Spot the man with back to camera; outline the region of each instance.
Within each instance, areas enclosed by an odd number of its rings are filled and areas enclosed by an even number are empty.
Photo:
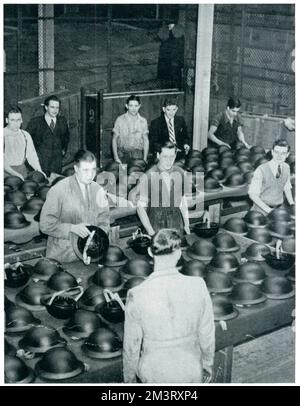
[[[177,148],[177,160],[189,153],[191,140],[188,135],[187,127],[184,118],[176,115],[178,108],[178,104],[177,99],[174,97],[165,100],[163,104],[161,116],[151,121],[149,133],[149,139],[151,152],[154,156],[161,145],[165,144],[168,141],[172,142]]]
[[[240,99],[230,98],[228,99],[226,110],[217,114],[213,119],[210,126],[208,134],[208,139],[215,144],[219,146],[224,145],[230,148],[235,149],[238,141],[240,141],[245,147],[250,148],[250,145],[245,141],[245,137],[242,128],[242,124],[240,120],[238,115],[241,105]]]
[[[125,106],[127,110],[127,112],[119,116],[114,123],[112,145],[113,156],[115,161],[120,164],[127,164],[134,159],[140,159],[147,160],[149,150],[148,129],[147,120],[139,114],[139,112],[141,105],[140,96],[132,95],[127,98]]]
[[[43,170],[49,177],[52,172],[60,174],[62,171],[62,158],[65,156],[70,138],[68,125],[66,119],[62,116],[59,115],[61,104],[60,100],[57,96],[53,95],[46,98],[44,102],[44,106],[45,114],[41,116],[32,118],[27,127],[27,131],[31,134],[40,162]]]
[[[104,189],[93,180],[96,174],[96,159],[93,153],[83,150],[79,150],[74,156],[75,164],[74,166],[75,174],[62,180],[50,189],[42,209],[40,219],[40,228],[43,233],[48,235],[46,256],[52,258],[56,259],[61,262],[72,262],[78,259],[73,249],[71,239],[73,233],[82,238],[87,237],[90,233],[86,225],[93,225],[102,228],[107,234],[110,226],[109,207]]]
[[[271,160],[260,165],[255,171],[248,192],[249,196],[253,202],[253,209],[261,212],[264,214],[268,214],[275,208],[283,204],[283,195],[285,194],[287,200],[290,205],[294,205],[294,200],[292,194],[292,188],[290,180],[290,167],[285,161],[289,154],[290,147],[286,141],[280,139],[274,142],[271,152],[272,156]]]
[[[177,231],[172,229],[161,229],[154,236],[148,250],[154,261],[154,271],[148,278],[139,285],[129,290],[126,302],[123,347],[123,374],[125,383],[199,383],[211,381],[215,346],[215,330],[213,310],[211,299],[205,283],[202,278],[184,275],[178,272],[177,264],[181,256],[181,238]]]

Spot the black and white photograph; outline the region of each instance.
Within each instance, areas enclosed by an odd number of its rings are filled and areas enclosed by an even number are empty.
[[[107,389],[130,386],[203,386],[296,385],[295,273],[296,265],[296,180],[295,39],[296,7],[294,3],[202,3],[99,2],[4,2],[2,6],[3,64],[3,227],[3,239],[2,332],[3,354],[2,373],[4,386],[62,386],[97,385]],[[153,392],[147,400],[170,400],[171,392]],[[105,394],[107,400],[120,400],[116,391]],[[194,401],[200,393],[192,391],[184,394]],[[132,403],[136,394],[127,392],[127,402]]]

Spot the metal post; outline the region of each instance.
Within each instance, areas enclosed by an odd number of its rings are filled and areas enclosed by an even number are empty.
[[[239,66],[238,87],[238,93],[237,97],[242,98],[243,94],[243,71],[244,59],[245,39],[246,19],[247,15],[246,14],[246,7],[248,7],[244,4],[241,5],[242,9],[241,27],[240,44],[240,61]]]
[[[110,92],[112,91],[112,41],[111,43],[112,35],[112,5],[108,5],[108,11],[107,32],[107,54],[108,58],[107,73],[107,91]]]
[[[156,12],[155,19],[158,20],[159,18],[159,4],[156,4]]]
[[[208,123],[209,111],[210,89],[211,66],[212,52],[213,32],[214,4],[200,4],[198,7],[198,17],[197,38],[196,59],[195,82],[194,120],[193,133],[193,149],[203,149],[207,144]]]
[[[42,95],[46,93],[50,93],[54,91],[54,22],[54,6],[50,4],[39,4],[38,7],[38,39],[39,79],[39,95]],[[43,18],[47,17],[47,19]]]
[[[18,5],[17,8],[17,23],[18,27],[17,34],[17,100],[21,100],[22,96],[21,93],[22,75],[21,70],[22,72],[22,51],[21,47],[22,35],[22,6]]]

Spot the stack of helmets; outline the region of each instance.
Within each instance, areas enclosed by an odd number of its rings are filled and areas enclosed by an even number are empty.
[[[28,227],[31,223],[25,217],[21,212],[9,212],[4,215],[4,228],[15,230],[16,230]]]
[[[60,291],[76,287],[78,286],[78,283],[76,279],[73,275],[68,272],[64,271],[59,272],[55,273],[48,279],[47,283],[47,287],[55,291]]]
[[[240,172],[239,166],[238,168],[236,165],[231,165],[229,166],[225,169],[224,174],[226,179],[235,174],[240,174],[241,170]]]
[[[222,190],[222,188],[219,182],[215,179],[209,176],[205,176],[204,181],[204,189],[205,193],[213,193]]]
[[[243,219],[236,217],[231,217],[233,218],[228,219],[223,226],[224,229],[233,233],[241,235],[246,235],[247,233],[248,228],[247,225]]]
[[[110,245],[107,250],[105,254],[101,260],[101,264],[108,267],[116,267],[123,266],[126,262],[128,259],[126,255],[124,253],[121,248],[115,245]]]
[[[223,182],[225,179],[224,172],[223,170],[219,168],[216,168],[208,172],[207,176],[214,179],[218,182]]]
[[[134,277],[140,277],[147,278],[153,271],[153,265],[148,261],[141,259],[131,259],[121,268],[120,272],[122,276],[125,280]]]
[[[248,282],[242,282],[235,285],[234,286],[230,295],[229,294],[229,298],[233,304],[240,306],[250,306],[262,303],[266,301],[266,297],[261,291],[258,286]]]
[[[33,276],[38,279],[46,281],[55,273],[64,271],[62,264],[58,261],[52,258],[41,258],[35,265],[33,269]]]
[[[271,252],[270,248],[264,244],[254,243],[250,245],[249,245],[246,250],[244,254],[244,257],[251,261],[260,262],[264,262],[265,260],[265,256]]]
[[[208,162],[205,162],[204,166],[204,170],[205,172],[209,172],[217,168],[218,168],[218,163],[214,160],[212,160]]]
[[[35,195],[35,194],[39,188],[39,184],[31,180],[25,180],[21,186],[20,189],[26,196],[31,196]]]
[[[209,265],[212,270],[225,273],[229,273],[234,272],[238,269],[239,265],[239,263],[235,255],[234,255],[230,253],[223,252],[219,252],[214,256]]]
[[[58,348],[53,348],[47,351],[43,356],[40,361],[38,361],[35,367],[35,371],[37,375],[41,378],[45,380],[62,380],[66,379],[73,378],[83,372],[85,368],[83,362],[79,361],[73,353],[67,348],[60,347]]]
[[[78,303],[80,308],[93,311],[97,305],[102,303],[106,300],[103,294],[103,288],[100,287],[95,285],[90,285],[84,292],[83,296],[81,298]]]
[[[117,357],[122,354],[122,342],[117,333],[108,328],[103,327],[96,330],[87,338],[82,346],[83,352],[88,356],[92,358],[101,359],[108,359]]]
[[[211,294],[227,294],[231,292],[233,288],[233,285],[231,277],[227,274],[222,272],[215,271],[213,272],[209,272],[206,277],[205,280],[208,289]]]
[[[209,224],[206,222],[202,222],[200,223],[196,223],[193,228],[193,232],[199,237],[204,238],[210,238],[216,235],[219,229],[219,224],[214,222],[210,222]]]
[[[5,383],[12,384],[24,384],[33,382],[35,379],[35,375],[32,369],[27,366],[23,360],[16,356],[12,356],[6,355],[5,358],[4,373],[4,377]]]
[[[259,263],[255,262],[248,261],[248,262],[240,265],[238,270],[234,276],[233,280],[237,283],[244,282],[249,282],[255,285],[260,285],[266,277],[266,276],[265,272],[263,268]]]
[[[230,166],[234,164],[233,159],[234,158],[226,157],[224,158],[222,158],[219,162],[219,166],[223,171],[225,170]]]
[[[233,306],[226,296],[218,295],[214,295],[211,297],[213,308],[214,316],[214,320],[217,321],[223,320],[224,321],[230,320],[237,317],[239,313],[238,312]]]
[[[260,228],[249,228],[247,235],[247,237],[258,242],[262,244],[268,244],[272,242],[272,238],[270,234],[266,229]]]
[[[204,239],[199,239],[193,243],[183,254],[184,259],[188,260],[193,259],[205,261],[210,261],[216,253],[216,249],[214,245],[210,242]]]
[[[18,288],[23,286],[26,285],[29,280],[31,272],[32,272],[32,267],[29,265],[25,265],[21,263],[16,263],[5,268],[5,280],[4,282],[6,287],[13,288]]]
[[[265,228],[267,225],[267,218],[260,212],[252,210],[251,210],[245,215],[244,220],[249,228]]]
[[[30,329],[34,325],[38,325],[42,322],[39,319],[35,318],[31,312],[23,307],[17,306],[12,306],[5,310],[5,322],[6,324],[5,333],[21,333],[26,331]]]
[[[228,149],[229,150],[225,150],[220,153],[220,152],[219,150],[220,155],[220,159],[226,158],[228,157],[232,158],[234,154],[233,151]]]
[[[103,324],[98,316],[95,312],[82,309],[79,309],[74,313],[66,324],[63,328],[63,331],[68,337],[77,339],[86,338],[94,331],[98,328],[103,326]]]
[[[221,145],[218,147],[218,151],[220,155],[221,154],[226,151],[230,151],[231,153],[231,149],[226,145]]]
[[[100,287],[104,289],[108,289],[114,292],[120,290],[122,287],[122,281],[120,273],[116,270],[112,268],[106,267],[104,267],[99,269],[90,277],[89,281]]]
[[[240,248],[235,239],[230,235],[226,233],[220,233],[215,236],[212,241],[215,247],[218,252],[230,252],[230,253],[238,251]]]
[[[191,276],[195,276],[205,278],[208,272],[207,267],[204,263],[198,260],[190,260],[192,261],[185,262],[179,272],[183,274],[184,275]]]
[[[207,155],[214,154],[218,154],[218,148],[216,147],[208,147],[204,148],[201,152],[203,157],[206,157]]]
[[[18,343],[19,348],[32,353],[37,354],[42,354],[49,350],[49,349],[58,347],[62,347],[66,345],[66,340],[59,335],[58,331],[51,327],[44,326],[35,326],[29,329],[24,336]]]
[[[35,215],[39,213],[45,201],[38,197],[31,197],[30,199],[25,202],[21,209],[22,212],[28,214]]]
[[[23,181],[20,177],[16,176],[6,176],[4,180],[4,185],[8,186],[10,187],[12,191],[14,191],[19,190],[23,183]]]
[[[31,311],[36,311],[45,310],[45,306],[42,304],[41,300],[44,296],[49,294],[50,292],[49,288],[41,281],[37,281],[39,282],[34,282],[28,285],[16,295],[16,303],[25,308]]]
[[[261,287],[261,288],[263,292],[269,299],[273,299],[278,300],[290,298],[294,296],[295,294],[295,290],[292,284],[289,280],[284,277],[280,276],[273,276],[271,277],[267,277],[264,281]]]

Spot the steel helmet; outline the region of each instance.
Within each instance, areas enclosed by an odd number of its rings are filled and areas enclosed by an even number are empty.
[[[55,273],[48,279],[47,284],[47,286],[51,289],[57,291],[65,290],[71,288],[78,286],[78,283],[76,279],[73,275],[66,271],[63,271]]]
[[[147,253],[148,248],[151,244],[151,237],[144,235],[140,235],[133,239],[134,238],[130,238],[127,242],[127,244],[131,249],[132,247],[133,251],[137,253],[137,254],[146,255]]]
[[[254,169],[253,168],[250,162],[246,161],[242,161],[244,162],[240,162],[239,165],[240,171],[243,173],[241,174],[245,174],[250,171]]]
[[[5,273],[6,277],[4,282],[6,287],[14,288],[18,288],[23,286],[26,285],[29,280],[30,276],[32,272],[32,267],[29,265],[25,265],[21,263],[17,263],[15,264],[11,264],[5,269]]]
[[[72,245],[75,252],[77,256],[81,259],[83,259],[83,254],[86,247],[88,241],[88,246],[86,252],[87,256],[91,258],[91,262],[97,262],[101,260],[105,255],[109,246],[109,240],[107,235],[104,230],[98,227],[94,226],[86,226],[90,232],[94,232],[93,238],[90,240],[89,236],[84,238],[79,237],[73,233],[72,238]]]
[[[267,218],[260,212],[252,210],[251,210],[245,215],[244,219],[248,227],[257,228],[262,228],[266,227],[267,223]]]
[[[103,294],[103,288],[93,284],[88,287],[81,298],[78,303],[81,309],[82,308],[88,310],[94,310],[97,305],[104,302],[105,298]]]
[[[4,214],[11,212],[19,212],[18,208],[11,202],[5,201],[4,202]]]
[[[279,270],[285,271],[292,267],[294,265],[295,261],[295,256],[287,253],[281,253],[278,259],[275,253],[270,253],[266,255],[265,256],[266,262],[268,265],[274,269]]]
[[[295,253],[295,238],[287,238],[283,240],[282,245],[282,250],[287,253]]]
[[[264,281],[261,287],[262,290],[265,295],[270,299],[286,299],[294,296],[295,295],[295,291],[290,281],[284,277],[280,276],[274,276],[270,277],[267,277]]]
[[[41,281],[37,281],[39,282],[34,282],[28,285],[16,295],[16,303],[25,308],[29,310],[34,311],[45,310],[44,306],[41,302],[42,297],[50,293],[49,288]]]
[[[35,215],[39,213],[44,203],[44,200],[43,200],[38,197],[33,197],[31,198],[25,202],[21,209],[21,210],[23,213]]]
[[[234,173],[228,177],[224,183],[224,185],[231,188],[234,187],[240,187],[245,186],[246,183],[244,178],[242,174],[238,173]],[[238,168],[239,172],[241,171]]]
[[[254,175],[254,171],[252,170],[251,170],[247,172],[243,175],[244,177],[244,179],[247,184],[250,184]]]
[[[272,238],[270,234],[266,229],[258,228],[251,228],[248,230],[247,237],[249,238],[263,244],[270,243],[272,242]]]
[[[234,318],[238,316],[238,312],[233,306],[226,296],[218,295],[212,295],[211,300],[212,300],[214,316],[214,320],[217,321],[223,320],[226,321]]]
[[[263,147],[259,146],[254,146],[250,149],[252,155],[253,154],[265,154],[265,149]]]
[[[17,352],[16,348],[10,343],[9,343],[6,338],[4,344],[5,355],[11,356],[15,356]]]
[[[205,279],[207,287],[210,293],[228,293],[232,291],[233,287],[232,281],[229,275],[222,272],[215,271],[213,272],[209,272],[206,277]]]
[[[136,276],[129,278],[124,284],[123,290],[127,291],[141,284],[145,279],[144,277]]]
[[[109,302],[104,302],[101,304],[97,305],[95,311],[100,314],[102,318],[106,321],[110,323],[119,323],[124,321],[125,317],[124,311],[116,300],[112,300]]]
[[[278,207],[280,208],[273,209],[268,215],[268,219],[271,221],[284,221],[289,222],[291,219],[290,213],[284,208],[282,207]]]
[[[225,178],[223,170],[219,168],[214,168],[216,169],[211,170],[207,175],[212,178],[219,182],[221,182],[225,180]]]
[[[142,259],[131,259],[122,267],[120,271],[125,280],[133,276],[137,276],[146,278],[147,277],[153,272],[153,264],[146,260]]]
[[[5,383],[18,384],[26,383],[30,383],[35,380],[35,376],[33,370],[27,366],[23,360],[16,356],[12,356],[6,355],[5,358],[4,374],[5,376]]]
[[[270,232],[270,234],[274,237],[282,239],[290,237],[292,237],[293,234],[289,223],[285,221],[274,221],[276,222],[271,222],[269,223],[268,228]]]
[[[41,321],[33,316],[33,314],[28,310],[22,307],[18,306],[12,306],[5,310],[5,320],[6,326],[5,333],[19,333],[24,332],[30,329],[33,325],[37,325],[41,323]]]
[[[266,255],[271,252],[269,247],[263,244],[255,243],[254,243],[249,246],[248,247],[245,252],[244,255],[248,260],[253,261],[257,261],[261,262],[265,261],[265,255]]]
[[[222,170],[224,170],[230,166],[234,164],[233,159],[234,158],[228,157],[224,158],[223,157],[220,161],[219,166]]]
[[[35,265],[33,269],[34,275],[36,277],[42,280],[47,280],[55,273],[64,271],[62,264],[58,261],[52,258],[41,258]]]
[[[240,248],[233,236],[229,234],[225,233],[220,233],[215,236],[212,241],[215,247],[218,252],[235,252],[239,250]]]
[[[226,230],[237,234],[244,235],[247,233],[248,228],[244,220],[242,219],[237,217],[233,217],[233,218],[228,219],[223,226]]]
[[[213,192],[220,191],[222,188],[218,181],[217,182],[214,178],[207,176],[205,176],[204,181],[204,191],[207,192]]]
[[[252,262],[250,261],[248,262],[240,265],[238,270],[234,276],[233,280],[238,283],[241,282],[249,282],[254,284],[257,285],[261,284],[262,282],[266,277],[265,271],[264,270],[261,265],[256,262]]]
[[[287,276],[287,279],[294,283],[295,283],[295,266],[293,266],[289,272]]]
[[[107,359],[116,357],[122,355],[122,342],[117,333],[108,328],[103,327],[96,330],[87,338],[82,346],[83,352],[88,356],[92,358],[103,359]]]
[[[44,176],[44,174],[38,171],[33,171],[29,173],[26,180],[31,180],[37,183],[41,186],[46,184],[48,183],[48,179]]]
[[[261,291],[258,286],[248,282],[241,282],[234,286],[229,298],[233,304],[249,306],[262,303],[266,301],[266,297]]]
[[[202,223],[197,223],[193,228],[193,232],[198,236],[202,238],[210,238],[217,234],[217,233],[219,229],[219,224],[214,222],[212,222],[209,224],[209,228],[208,229],[208,224],[205,222],[200,222]]]
[[[49,190],[50,190],[50,186],[48,186],[44,185],[46,186],[41,186],[36,193],[36,197],[37,196],[41,199],[45,201]]]
[[[236,165],[231,165],[227,167],[224,172],[225,176],[226,179],[234,174],[240,174],[241,171],[240,170]]]
[[[110,245],[107,250],[106,253],[101,261],[102,264],[106,266],[112,267],[121,266],[125,264],[128,259],[124,253],[121,248],[115,245]]]
[[[22,179],[20,177],[16,176],[6,176],[4,180],[4,185],[11,187],[12,191],[15,191],[19,189],[23,183]]]
[[[247,147],[243,146],[241,146],[241,147],[237,149],[237,153],[240,155],[248,155],[248,157],[251,153],[251,152]]]
[[[16,230],[28,227],[31,223],[29,222],[21,212],[9,212],[4,215],[4,228]]]
[[[24,336],[18,343],[19,348],[20,348],[35,354],[40,354],[44,353],[50,349],[50,348],[61,347],[66,345],[66,340],[59,335],[58,331],[51,327],[44,326],[40,325],[41,326],[36,326],[29,329]]]
[[[108,267],[104,267],[104,268],[99,269],[91,276],[90,281],[94,283],[94,284],[103,288],[107,288],[111,290],[118,290],[120,289],[122,285],[122,281],[120,273],[116,270]]]
[[[212,269],[217,271],[227,273],[234,272],[238,269],[239,264],[238,260],[234,254],[223,252],[219,252],[214,256],[209,265]]]
[[[183,254],[184,258],[185,256],[189,257],[186,259],[196,259],[206,261],[210,261],[212,258],[216,253],[216,249],[214,245],[209,241],[205,239],[199,239],[193,243]]]
[[[38,189],[39,187],[38,183],[35,182],[30,180],[25,180],[22,185],[21,184],[20,190],[27,195],[28,194],[34,195]]]
[[[78,375],[84,371],[84,366],[83,362],[79,361],[76,357],[73,352],[66,348],[52,348],[45,353],[42,357],[40,361],[37,362],[35,369],[36,374],[41,378],[45,380],[60,380],[65,379],[72,378]]]
[[[82,309],[78,309],[72,316],[63,329],[63,331],[68,337],[84,338],[88,337],[94,330],[98,328],[103,326],[103,324],[99,317],[95,312]]]
[[[180,273],[181,273],[188,276],[193,276],[200,277],[204,278],[207,274],[208,270],[206,264],[198,260],[190,260],[192,261],[185,262],[183,266],[180,271]]]

